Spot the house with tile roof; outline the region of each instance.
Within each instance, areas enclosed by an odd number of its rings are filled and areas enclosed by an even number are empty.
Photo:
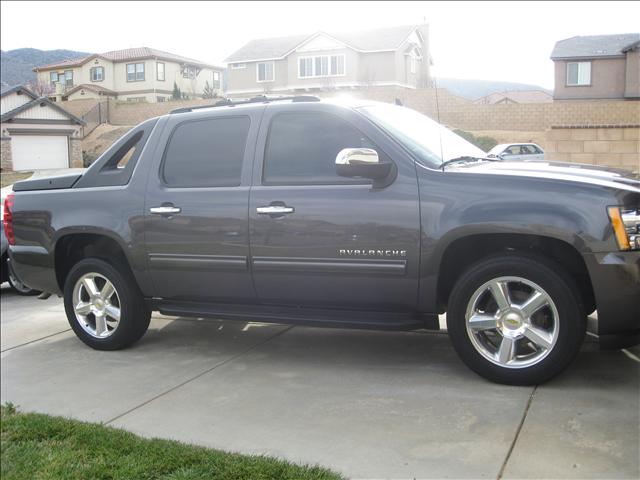
[[[140,102],[160,102],[168,100],[172,95],[175,82],[184,97],[193,98],[201,97],[207,88],[221,95],[223,86],[222,82],[223,68],[193,59],[147,47],[140,47],[95,54],[40,66],[34,68],[39,83],[52,85],[55,89],[55,99],[60,100],[112,97],[121,101]]]
[[[562,40],[556,43],[551,55],[555,68],[555,77],[554,100],[599,99],[640,99],[640,33],[585,36],[577,36]]]
[[[266,93],[299,93],[323,90],[348,89],[375,86],[392,86],[413,89],[431,85],[430,69],[431,63],[428,39],[428,25],[408,25],[356,32],[340,33],[317,32],[312,34],[252,40],[225,59],[228,66],[228,85],[227,94],[241,96]]]

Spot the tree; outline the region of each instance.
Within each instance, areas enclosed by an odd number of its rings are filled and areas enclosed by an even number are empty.
[[[207,79],[204,88],[202,97],[205,99],[210,99],[214,98],[214,92],[209,83]]]
[[[37,95],[39,97],[45,97],[50,96],[55,94],[55,87],[49,83],[36,80],[37,81],[31,81],[26,84],[27,88]]]
[[[176,100],[180,100],[182,97],[181,91],[180,90],[175,81],[174,82],[174,83],[172,95],[172,99]]]

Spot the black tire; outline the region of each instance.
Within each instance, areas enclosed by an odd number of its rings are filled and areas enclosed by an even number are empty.
[[[34,296],[38,295],[43,292],[33,289],[22,283],[20,279],[17,276],[13,268],[9,259],[7,258],[5,267],[7,270],[7,280],[14,293],[21,296]]]
[[[579,292],[573,280],[557,265],[544,258],[517,254],[506,254],[484,259],[471,266],[466,272],[461,275],[454,287],[448,302],[447,325],[450,338],[459,356],[467,366],[480,375],[494,382],[512,385],[535,385],[545,382],[563,371],[574,359],[579,351],[586,332],[586,316]],[[468,306],[475,292],[487,282],[500,277],[519,277],[534,283],[541,287],[549,296],[555,305],[558,316],[558,328],[557,339],[546,355],[534,364],[517,368],[511,368],[494,363],[486,358],[474,345],[468,332],[466,316]]]
[[[118,264],[111,264],[101,259],[95,258],[87,258],[77,263],[71,270],[66,279],[64,287],[64,302],[66,314],[71,327],[80,340],[90,347],[99,350],[116,350],[126,348],[140,339],[149,327],[151,313],[145,304],[143,297],[135,280],[130,272],[125,266]],[[76,316],[73,303],[74,286],[85,274],[95,273],[109,280],[114,286],[118,296],[120,312],[120,320],[113,332],[105,338],[100,338],[93,336],[84,330]]]

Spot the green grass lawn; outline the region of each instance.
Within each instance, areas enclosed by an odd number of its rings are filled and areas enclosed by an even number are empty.
[[[86,479],[112,479],[141,480],[145,479],[182,480],[205,479],[340,479],[339,475],[321,467],[300,466],[269,457],[240,455],[189,445],[174,441],[155,439],[144,439],[126,431],[109,427],[39,414],[17,412],[11,405],[1,407],[0,413],[1,435],[1,465],[0,476],[3,480]]]

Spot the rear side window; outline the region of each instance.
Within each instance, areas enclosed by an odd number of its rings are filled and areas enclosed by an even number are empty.
[[[162,175],[165,185],[173,187],[211,187],[234,186],[240,185],[241,172],[246,142],[251,120],[247,117],[223,117],[219,118],[187,122],[178,125],[171,136],[165,152]]]
[[[376,148],[369,139],[351,124],[331,114],[306,112],[308,113],[287,113],[278,115],[272,120],[264,158],[263,184],[322,184],[363,183],[363,181],[342,177],[336,174],[335,160],[338,153],[345,148]]]

